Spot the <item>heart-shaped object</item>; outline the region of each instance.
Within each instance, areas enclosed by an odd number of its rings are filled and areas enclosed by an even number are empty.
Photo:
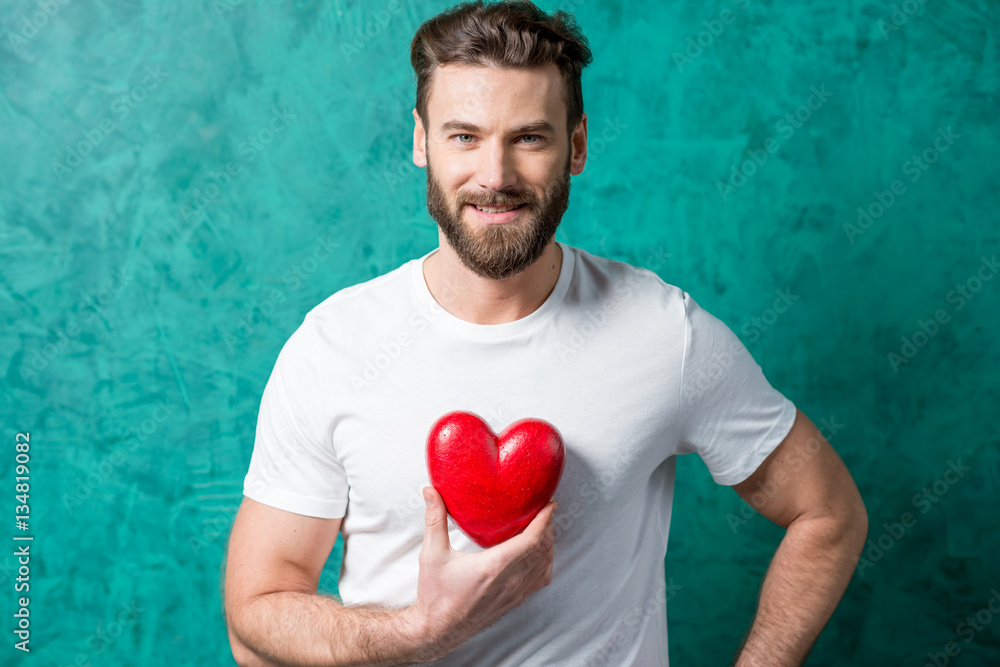
[[[520,533],[552,498],[561,478],[565,463],[565,449],[559,430],[544,420],[528,418],[513,422],[497,436],[479,416],[471,412],[455,411],[440,417],[430,429],[427,442],[427,464],[431,484],[443,498],[448,512],[462,531],[474,542],[484,548],[492,547]]]

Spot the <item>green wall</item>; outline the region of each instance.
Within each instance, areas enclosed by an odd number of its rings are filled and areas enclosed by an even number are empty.
[[[425,174],[411,162],[413,86],[408,43],[419,23],[449,5],[442,2],[182,2],[9,0],[0,7],[0,353],[6,540],[14,534],[15,433],[30,430],[31,655],[13,649],[16,556],[0,557],[5,663],[39,665],[230,665],[219,591],[222,557],[250,455],[260,394],[280,347],[311,307],[336,290],[386,272],[436,246],[437,229],[425,210]],[[1000,665],[1000,623],[981,613],[978,632],[957,627],[1000,590],[998,326],[1000,282],[989,262],[1000,250],[997,173],[1000,10],[996,2],[682,2],[567,0],[558,6],[574,11],[595,53],[583,79],[591,149],[557,238],[597,254],[652,268],[735,329],[773,384],[823,427],[859,483],[870,515],[870,566],[860,567],[807,665],[922,665],[935,653],[939,664]],[[745,505],[735,493],[713,484],[702,462],[688,455],[680,460],[667,572],[681,588],[669,604],[671,658],[675,665],[727,664],[752,619],[759,583],[784,531],[758,515],[736,521]],[[321,583],[335,591],[340,543]],[[317,244],[333,247],[325,262],[310,261]],[[952,463],[969,468],[960,476],[941,477]],[[956,639],[958,658],[942,653]]]

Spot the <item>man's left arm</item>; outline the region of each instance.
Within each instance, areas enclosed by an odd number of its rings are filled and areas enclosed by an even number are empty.
[[[834,449],[805,414],[797,410],[795,422],[787,436],[750,477],[732,488],[761,514],[787,530],[762,582],[756,615],[739,651],[734,667],[797,666],[802,664],[843,595],[862,551],[868,530],[867,512],[854,480]],[[763,488],[775,488],[775,492],[757,506],[750,499]]]

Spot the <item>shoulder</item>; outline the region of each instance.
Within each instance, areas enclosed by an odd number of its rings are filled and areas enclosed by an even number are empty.
[[[579,248],[574,248],[579,284],[581,289],[599,292],[612,301],[623,305],[628,304],[641,308],[646,311],[650,309],[661,310],[675,318],[684,316],[685,300],[690,297],[679,287],[664,280],[653,269],[662,265],[662,253],[653,252],[641,257],[637,265],[629,262],[603,257]]]
[[[415,259],[406,262],[394,269],[375,277],[343,288],[335,292],[308,311],[296,334],[304,338],[310,338],[319,343],[339,342],[349,345],[349,338],[369,329],[405,310],[407,305],[412,303],[411,266]]]

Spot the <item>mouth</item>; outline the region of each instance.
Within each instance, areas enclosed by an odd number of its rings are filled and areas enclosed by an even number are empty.
[[[514,218],[520,214],[521,210],[527,208],[526,204],[523,203],[515,206],[499,207],[490,207],[467,204],[466,206],[475,211],[475,215],[487,222],[505,222]]]

